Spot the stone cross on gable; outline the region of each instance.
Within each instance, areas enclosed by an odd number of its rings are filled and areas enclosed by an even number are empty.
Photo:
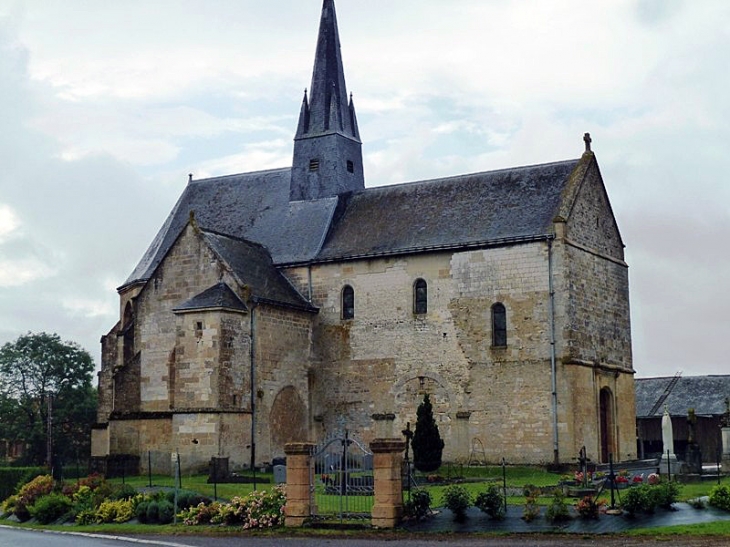
[[[591,152],[591,146],[592,140],[590,136],[590,133],[585,133],[583,138],[585,145],[585,151],[587,152]]]

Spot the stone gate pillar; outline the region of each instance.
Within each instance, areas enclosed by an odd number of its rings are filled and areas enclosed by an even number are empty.
[[[306,442],[286,443],[284,449],[287,458],[286,465],[286,488],[285,527],[301,527],[311,515],[312,509],[312,501],[310,484],[311,478],[311,460],[315,444]]]
[[[370,448],[373,453],[374,479],[374,504],[372,510],[372,525],[381,528],[394,528],[400,521],[403,514],[402,481],[402,471],[403,453],[406,447],[406,441],[399,439],[375,439],[370,444]]]

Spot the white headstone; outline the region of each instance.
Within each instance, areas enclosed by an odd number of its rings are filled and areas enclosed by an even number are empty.
[[[661,425],[662,429],[662,433],[663,449],[662,454],[666,455],[668,451],[670,454],[674,454],[673,447],[673,430],[672,426],[671,417],[668,410],[668,406],[665,404],[665,410],[662,419]]]

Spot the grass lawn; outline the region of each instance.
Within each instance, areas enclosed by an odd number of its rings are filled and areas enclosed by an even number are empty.
[[[236,496],[244,496],[253,490],[253,484],[233,483],[220,483],[215,486],[207,483],[208,475],[194,475],[181,477],[182,488],[186,490],[192,490],[213,499],[216,488],[218,500],[229,500]],[[148,475],[125,477],[124,482],[138,489],[149,487],[150,481]],[[151,482],[153,487],[163,487],[174,488],[174,477],[166,475],[152,475]],[[257,483],[257,490],[267,490],[274,487],[273,474],[259,473],[256,478],[269,480],[268,483]],[[110,479],[112,483],[119,484],[123,482],[121,478]]]

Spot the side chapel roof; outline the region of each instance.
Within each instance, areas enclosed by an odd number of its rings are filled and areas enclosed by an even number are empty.
[[[274,265],[269,254],[265,248],[258,244],[217,233],[201,230],[201,234],[211,248],[231,269],[241,283],[247,286],[250,290],[252,300],[286,305],[292,307],[309,311],[317,310],[307,301],[300,294]]]

